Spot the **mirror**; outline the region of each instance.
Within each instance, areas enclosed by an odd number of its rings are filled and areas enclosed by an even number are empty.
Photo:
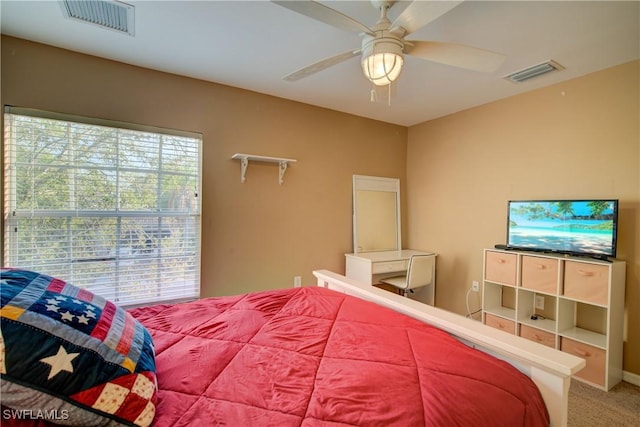
[[[400,184],[399,179],[358,175],[353,175],[353,216],[354,252],[388,251],[401,249],[400,204]]]

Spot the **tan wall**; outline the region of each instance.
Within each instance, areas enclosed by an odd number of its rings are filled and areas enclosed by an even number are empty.
[[[352,251],[351,198],[352,174],[399,177],[404,186],[407,128],[387,124],[238,89],[135,67],[3,36],[2,41],[2,104],[200,132],[204,135],[202,200],[203,206],[202,278],[203,296],[234,294],[255,290],[292,286],[294,276],[302,275],[304,284],[314,284],[311,270],[321,268],[344,272],[344,253]],[[230,158],[236,152],[293,158],[299,160],[287,170],[282,187],[278,183],[278,166],[250,163],[246,183],[240,184],[240,163]]]
[[[438,253],[436,303],[442,308],[466,314],[465,295],[473,280],[482,281],[482,249],[506,241],[506,205],[508,199],[615,198],[620,200],[618,258],[627,261],[624,370],[640,376],[640,67],[637,61],[411,127],[408,136],[407,156],[408,246],[419,249],[432,250]],[[470,298],[471,311],[479,306],[479,300],[473,293]]]

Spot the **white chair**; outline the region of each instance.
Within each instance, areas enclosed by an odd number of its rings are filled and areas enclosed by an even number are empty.
[[[381,282],[399,288],[403,295],[406,297],[409,292],[413,292],[413,289],[430,285],[433,283],[434,270],[435,266],[435,256],[431,255],[413,255],[409,260],[406,275],[382,279]]]

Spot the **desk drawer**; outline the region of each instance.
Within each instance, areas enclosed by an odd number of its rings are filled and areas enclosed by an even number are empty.
[[[373,263],[372,268],[372,273],[375,274],[395,272],[403,272],[407,270],[408,260],[401,260],[399,261],[395,261],[377,262]]]

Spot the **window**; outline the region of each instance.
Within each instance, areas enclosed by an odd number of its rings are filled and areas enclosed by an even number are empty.
[[[201,176],[201,135],[160,129],[134,128],[130,125],[64,116],[38,111],[6,107],[4,119],[4,213],[4,265],[30,269],[66,280],[124,306],[198,298],[200,290],[200,200],[198,193]]]

